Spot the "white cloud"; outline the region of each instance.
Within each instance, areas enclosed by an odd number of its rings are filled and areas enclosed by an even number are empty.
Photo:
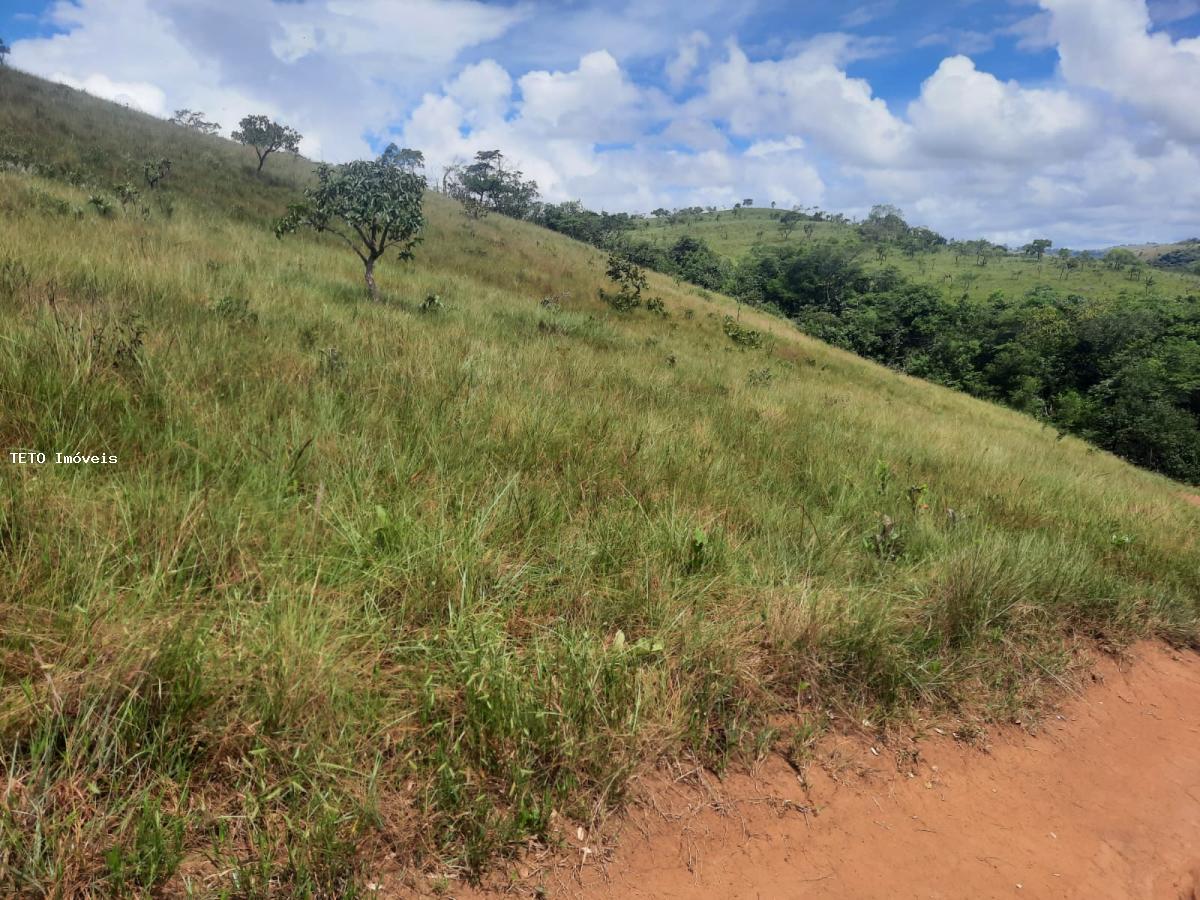
[[[1200,117],[1197,113],[1197,94],[1200,83],[1200,37],[1175,41],[1165,32],[1151,32],[1151,19],[1145,0],[1041,0],[1041,4],[1051,15],[1050,32],[1058,47],[1062,72],[1068,82],[1103,91],[1138,111],[1176,140],[1195,144],[1200,143]]]
[[[263,113],[283,119],[304,133],[303,153],[340,161],[369,151],[365,134],[383,131],[403,113],[407,93],[438,83],[464,50],[496,38],[531,14],[527,5],[501,6],[470,0],[324,0],[285,4],[264,0],[78,0],[56,0],[47,17],[61,32],[48,37],[14,41],[11,63],[33,73],[79,85],[100,96],[128,98],[128,102],[162,115],[182,106],[201,110],[229,130],[247,113]]]
[[[548,16],[545,0],[310,0],[298,4],[265,0],[58,0],[49,13],[59,34],[14,42],[12,64],[159,115],[183,106],[202,110],[230,130],[245,113],[262,112],[300,128],[307,154],[337,161],[371,153],[371,143],[394,139],[425,152],[435,179],[445,163],[499,147],[555,200],[580,198],[595,208],[638,210],[664,206],[730,204],[746,197],[864,212],[875,202],[897,202],[915,220],[955,235],[1013,239],[1041,232],[1072,246],[1200,233],[1200,118],[1195,115],[1196,86],[1200,84],[1200,41],[1153,31],[1154,24],[1186,21],[1197,0],[1039,0],[1042,10],[992,34],[948,19],[921,43],[980,52],[1002,33],[1027,50],[1059,49],[1060,72],[1043,82],[1001,80],[962,53],[941,60],[906,106],[886,102],[867,79],[850,75],[856,62],[899,49],[876,36],[777,34],[748,51],[734,38],[714,50],[709,37],[734,34],[756,5],[725,0],[576,1]],[[846,11],[843,27],[863,26],[895,11],[892,0],[881,0]]]
[[[935,156],[967,159],[1028,161],[1037,158],[1056,158],[1085,151],[1099,125],[1089,106],[1064,91],[1024,88],[1014,81],[1003,82],[977,69],[973,61],[963,55],[944,59],[934,74],[923,83],[919,99],[909,106],[908,115],[917,136],[917,145]]]
[[[874,96],[868,81],[849,77],[837,62],[848,50],[846,41],[824,41],[812,44],[794,55],[780,60],[751,61],[737,44],[730,43],[727,59],[711,67],[706,95],[695,104],[710,116],[728,122],[732,131],[739,136],[761,138],[800,134],[850,162],[881,165],[899,159],[909,145],[909,126],[892,115],[885,102]]]
[[[606,51],[596,51],[583,56],[576,70],[568,72],[531,71],[518,80],[523,99],[520,105],[520,115],[526,121],[553,132],[559,139],[589,137],[607,142],[625,141],[636,137],[652,113],[651,107],[657,103],[657,93],[637,88],[626,76],[613,56]]]
[[[745,152],[745,156],[751,158],[759,158],[782,154],[791,153],[801,150],[806,146],[804,139],[797,136],[790,136],[780,140],[770,140],[754,142]]]
[[[86,92],[94,96],[132,107],[146,113],[162,117],[168,114],[165,93],[155,85],[145,82],[117,82],[100,73],[95,73],[81,79],[60,72],[49,76],[52,80]]]
[[[700,52],[710,45],[710,40],[704,32],[696,31],[679,42],[678,50],[675,56],[667,65],[665,71],[669,84],[673,90],[678,91],[683,88],[700,65]]]

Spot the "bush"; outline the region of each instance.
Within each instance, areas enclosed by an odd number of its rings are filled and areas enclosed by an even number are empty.
[[[731,316],[726,316],[724,320],[724,331],[731,341],[743,349],[761,349],[764,345],[764,337],[761,332],[744,327]]]

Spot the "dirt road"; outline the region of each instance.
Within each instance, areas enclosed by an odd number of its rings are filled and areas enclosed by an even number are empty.
[[[918,742],[919,758],[897,757],[897,748],[874,748],[848,739],[834,750],[843,762],[838,778],[812,769],[807,790],[781,760],[766,764],[755,777],[735,776],[705,792],[664,781],[646,784],[647,804],[628,815],[616,851],[603,867],[562,861],[531,875],[516,891],[530,896],[536,886],[549,898],[647,898],[716,900],[794,898],[1200,898],[1200,656],[1145,645],[1125,667],[1103,660],[1081,697],[1070,700],[1032,736],[1016,728],[992,735],[989,752],[983,753],[944,736]],[[572,850],[591,862],[586,834]],[[451,896],[477,896],[454,887]]]

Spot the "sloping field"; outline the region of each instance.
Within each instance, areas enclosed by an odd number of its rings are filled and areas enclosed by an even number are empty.
[[[0,71],[0,435],[0,770],[0,892],[23,895],[226,891],[239,896],[353,896],[380,859],[473,875],[495,858],[548,835],[552,817],[586,824],[623,801],[628,778],[666,756],[720,769],[774,748],[795,758],[846,715],[881,727],[920,714],[967,722],[1027,716],[1074,674],[1075,647],[1154,637],[1195,645],[1200,604],[1200,513],[1180,488],[1015,413],[903,376],[805,338],[783,322],[742,309],[733,329],[734,304],[651,277],[669,315],[615,314],[601,300],[603,256],[536,227],[495,217],[476,221],[436,194],[426,201],[430,224],[414,263],[381,265],[382,304],[364,300],[358,259],[331,240],[274,238],[270,226],[309,175],[304,161],[272,158],[260,180],[248,152],[8,71]],[[172,158],[167,184],[121,206],[112,186],[139,180],[143,159]],[[55,464],[55,454],[117,457],[109,463]],[[763,332],[761,350],[730,339],[740,328]],[[45,465],[11,462],[14,450],[45,451]]]

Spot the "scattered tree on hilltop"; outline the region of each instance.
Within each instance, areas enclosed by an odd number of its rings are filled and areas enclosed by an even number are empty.
[[[238,130],[231,135],[233,140],[253,148],[258,156],[258,166],[257,171],[261,172],[266,159],[270,154],[282,150],[293,152],[298,152],[302,135],[293,128],[273,121],[263,115],[248,115],[240,121]]]
[[[893,205],[885,204],[880,204],[872,207],[867,219],[859,227],[859,232],[865,239],[876,242],[895,242],[900,240],[908,230],[908,225],[901,210]]]
[[[480,219],[493,211],[512,218],[523,219],[531,217],[537,208],[538,186],[535,180],[524,180],[522,171],[509,168],[501,150],[477,151],[474,163],[454,167],[444,180],[446,192],[464,204],[469,215]]]
[[[425,163],[424,156],[421,151],[409,148],[400,148],[394,143],[389,143],[381,155],[381,161],[395,166],[406,172],[415,173],[424,168]]]
[[[278,238],[303,227],[335,235],[350,247],[363,263],[365,281],[370,298],[378,301],[379,295],[374,276],[375,263],[392,247],[401,260],[411,259],[425,221],[422,210],[423,196],[426,185],[423,178],[381,159],[357,161],[338,166],[320,165],[317,170],[318,185],[305,191],[304,201],[290,208],[288,214],[275,226]]]
[[[169,122],[194,130],[207,135],[216,135],[220,130],[219,123],[208,121],[203,117],[205,113],[184,108],[176,110]]]
[[[0,38],[0,66],[6,65],[6,57],[10,54],[11,50],[4,40]]]

